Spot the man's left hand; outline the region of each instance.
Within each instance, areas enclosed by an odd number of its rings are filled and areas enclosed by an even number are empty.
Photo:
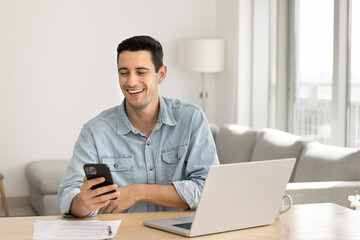
[[[134,205],[137,201],[137,186],[136,184],[134,185],[130,185],[118,188],[118,192],[120,192],[120,196],[118,196],[116,200],[112,200],[105,206],[99,209],[99,214],[103,213],[107,214],[112,213],[120,213]]]

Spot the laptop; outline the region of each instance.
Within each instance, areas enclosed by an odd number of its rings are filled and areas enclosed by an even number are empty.
[[[295,158],[285,159],[271,160],[230,164],[216,165],[210,167],[205,181],[203,189],[197,209],[194,215],[182,217],[151,220],[143,222],[143,225],[189,237],[191,237],[229,231],[267,225],[274,223],[281,205],[282,198],[284,193],[295,163]]]

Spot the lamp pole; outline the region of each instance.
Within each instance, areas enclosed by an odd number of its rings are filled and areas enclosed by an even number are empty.
[[[222,39],[184,39],[179,41],[178,48],[178,63],[181,68],[187,71],[196,72],[201,73],[201,86],[200,96],[202,103],[202,107],[204,114],[206,111],[208,94],[205,87],[205,73],[211,73],[222,72],[225,68],[225,41]]]
[[[200,97],[202,100],[202,108],[204,112],[205,114],[206,112],[206,98],[208,97],[208,93],[206,91],[205,85],[204,72],[201,72],[201,77],[202,91],[200,93]]]

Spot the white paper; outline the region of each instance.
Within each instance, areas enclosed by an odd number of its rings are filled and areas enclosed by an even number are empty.
[[[36,221],[34,224],[34,229],[33,240],[58,240],[65,239],[69,240],[92,239],[105,239],[112,238],[116,235],[119,225],[120,227],[121,220],[113,221],[86,220],[80,221],[72,221],[55,220],[51,221]],[[109,233],[109,225],[111,229],[111,233]]]

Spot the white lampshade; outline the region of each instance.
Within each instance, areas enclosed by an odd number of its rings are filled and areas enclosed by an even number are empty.
[[[178,44],[178,64],[180,68],[187,71],[200,72],[204,73],[219,72],[223,71],[225,68],[225,41],[221,39],[187,39],[185,40],[180,40]]]

